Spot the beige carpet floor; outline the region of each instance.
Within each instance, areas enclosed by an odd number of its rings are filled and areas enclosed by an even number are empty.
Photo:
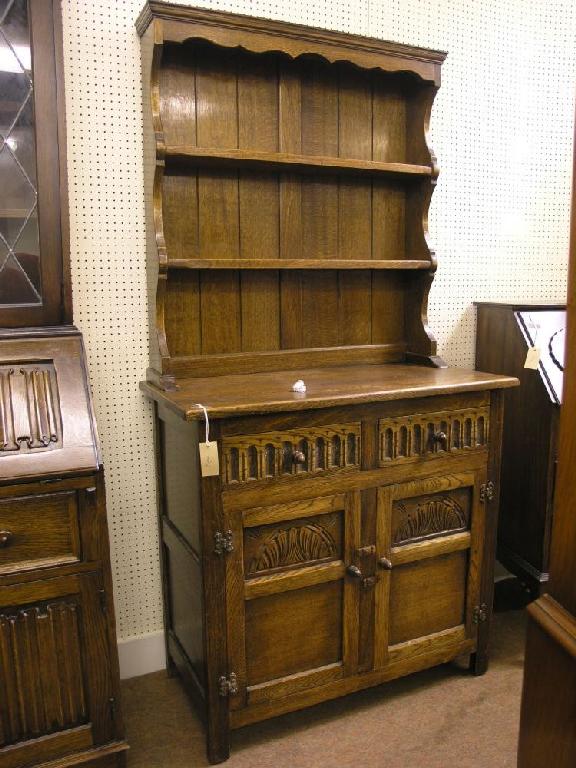
[[[522,677],[525,620],[524,611],[511,610],[495,615],[491,665],[485,676],[474,678],[455,662],[334,701],[233,732],[231,740],[231,756],[226,768],[487,768],[511,768],[515,767]],[[163,672],[128,680],[123,683],[123,703],[129,744],[128,768],[197,768],[207,765],[202,728],[177,679],[169,679]]]

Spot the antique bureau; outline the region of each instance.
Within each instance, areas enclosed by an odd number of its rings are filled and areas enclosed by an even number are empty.
[[[515,385],[515,378],[447,368],[439,358],[426,319],[427,297],[437,263],[426,242],[426,217],[437,169],[425,136],[444,54],[382,41],[152,1],[140,15],[145,103],[145,155],[151,315],[152,364],[142,388],[155,405],[168,664],[177,671],[206,718],[210,761],[228,758],[230,730],[468,654],[476,674],[486,669],[502,419],[502,388]],[[306,391],[292,391],[295,380],[302,380]]]
[[[119,694],[119,676],[103,470],[81,333],[73,325],[68,216],[61,0],[10,0],[0,3],[0,589],[0,767],[5,768],[112,768],[123,763],[126,750]]]

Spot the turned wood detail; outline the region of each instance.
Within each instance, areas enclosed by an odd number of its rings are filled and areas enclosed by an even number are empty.
[[[397,522],[392,535],[392,544],[396,545],[424,538],[430,538],[446,533],[453,533],[464,530],[468,527],[469,517],[468,511],[455,499],[444,495],[423,499],[405,500],[395,503],[395,518]]]
[[[26,365],[12,364],[0,366],[0,457],[14,451],[40,451],[62,446],[61,415],[57,380],[54,365],[50,363],[31,363]]]
[[[60,601],[0,612],[0,689],[4,700],[0,715],[0,747],[64,730],[87,722],[87,714],[80,649],[79,605],[71,599]],[[27,695],[18,695],[18,691],[25,691]]]
[[[247,569],[248,575],[302,563],[337,557],[337,545],[334,537],[327,528],[316,523],[307,523],[271,532],[261,543],[255,556],[251,559]],[[259,535],[250,531],[249,536]]]
[[[223,457],[222,477],[225,484],[233,484],[278,477],[320,473],[329,471],[358,469],[360,454],[360,424],[347,424],[301,430],[292,430],[280,433],[270,433],[223,440]]]
[[[483,407],[413,415],[379,420],[379,460],[380,466],[412,460],[432,454],[447,453],[487,448],[489,440],[489,408]]]

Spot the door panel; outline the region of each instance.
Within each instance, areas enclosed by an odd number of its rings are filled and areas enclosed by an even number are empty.
[[[466,550],[422,561],[418,561],[397,567],[391,579],[389,644],[392,645],[448,629],[464,623],[465,593],[468,559]]]
[[[247,602],[246,609],[247,681],[250,686],[342,661],[343,584],[341,580],[271,595]]]
[[[230,701],[230,707],[236,708],[278,698],[341,678],[356,670],[358,655],[358,583],[347,574],[346,566],[351,564],[360,539],[360,514],[359,493],[354,492],[237,512],[229,514],[229,526],[238,545],[227,559],[228,642],[231,673],[236,674],[239,691]]]
[[[36,739],[43,737],[43,760],[59,757],[109,740],[113,737],[112,711],[110,707],[111,683],[108,673],[108,650],[105,616],[100,599],[100,577],[96,574],[84,574],[10,586],[0,587],[0,691],[0,748],[5,748],[15,765],[25,765],[32,761]]]
[[[480,502],[480,487],[486,473],[476,471],[414,481],[380,488],[378,492],[377,551],[382,571],[376,587],[375,667],[380,668],[407,655],[426,652],[448,642],[465,643],[467,648],[476,635],[472,612],[479,601],[481,561],[484,531],[484,509]]]

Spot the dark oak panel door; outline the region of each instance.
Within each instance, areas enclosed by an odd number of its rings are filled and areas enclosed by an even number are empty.
[[[359,544],[360,530],[359,494],[354,492],[253,509],[230,515],[229,524],[238,545],[228,557],[227,567],[228,642],[230,665],[229,673],[236,675],[237,693],[229,700],[232,709],[278,699],[355,673],[358,663],[358,585],[347,569]]]
[[[89,573],[36,582],[0,587],[0,733],[3,768],[9,768],[36,763],[41,756],[43,761],[86,749],[113,739],[113,693],[109,673],[109,651],[104,606],[101,600],[102,585],[98,574]]]
[[[481,565],[484,534],[484,506],[480,501],[480,488],[485,479],[485,472],[473,471],[418,480],[378,488],[377,551],[380,573],[375,592],[375,667],[380,668],[418,655],[461,644],[463,651],[472,651],[476,638],[475,610],[479,604]]]

